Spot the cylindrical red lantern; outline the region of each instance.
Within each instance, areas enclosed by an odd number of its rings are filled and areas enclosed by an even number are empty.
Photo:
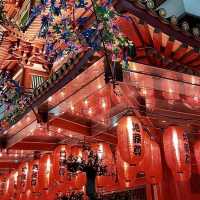
[[[52,174],[52,156],[50,154],[46,154],[42,156],[39,161],[39,186],[40,190],[47,189],[49,188]]]
[[[116,151],[117,165],[118,181],[121,189],[130,188],[134,187],[135,182],[136,178],[136,168],[135,166],[131,166],[121,158],[119,151],[119,150]]]
[[[163,140],[165,157],[168,167],[170,168],[173,175],[177,181],[182,181],[187,180],[190,178],[191,174],[191,160],[189,143],[187,135],[183,128],[176,126],[169,126],[165,131],[163,136]]]
[[[76,190],[82,190],[85,185],[86,185],[86,176],[84,172],[78,171],[78,172],[71,174],[73,173],[68,172],[68,180],[70,181],[69,186],[71,189]],[[81,148],[77,146],[73,146],[71,149],[71,152],[72,156],[76,156],[77,158],[81,160],[83,157],[83,152],[82,148]]]
[[[154,141],[149,138],[151,137],[147,136],[145,138],[145,152],[143,160],[144,170],[147,182],[150,184],[158,184],[161,182],[162,178],[162,169],[161,154],[159,145]],[[145,134],[147,135],[147,133]]]
[[[39,160],[34,160],[30,162],[29,165],[28,181],[27,184],[28,188],[32,193],[36,193],[39,192]]]
[[[112,185],[113,187],[116,183],[116,167],[114,162],[114,158],[109,144],[103,143],[93,143],[95,144],[91,144],[91,150],[98,155],[98,158],[102,160],[102,164],[106,166],[107,172],[108,173],[104,176],[97,176],[96,179],[96,184],[97,188],[104,188],[107,190],[108,190],[112,189]]]
[[[8,181],[8,186],[6,198],[16,198],[17,196],[17,183],[18,173],[17,171],[13,171],[9,176]]]
[[[150,140],[150,147],[149,145],[150,151],[150,155],[149,164],[147,168],[147,180],[152,184],[157,184],[161,182],[162,178],[162,167],[161,154],[159,145],[154,141],[152,140]]]
[[[19,200],[33,200],[33,195],[31,191],[30,190],[26,190],[26,192],[21,194]]]
[[[198,172],[199,175],[200,173],[200,141],[197,141],[194,145],[194,152],[196,163],[197,168]]]
[[[59,145],[53,152],[52,157],[53,173],[53,180],[51,181],[56,181],[60,183],[62,183],[66,182],[66,178],[67,172],[64,162],[71,153],[71,148],[70,148],[65,145]]]
[[[120,155],[123,160],[131,165],[136,165],[142,160],[144,153],[144,145],[143,130],[142,126],[140,122],[136,117],[132,116],[123,116],[119,121],[117,128],[118,147]]]
[[[6,197],[8,193],[9,180],[7,176],[1,176],[0,179],[0,199],[4,200]]]
[[[23,163],[19,166],[18,171],[18,190],[20,193],[24,193],[26,191],[27,187],[28,176],[29,164],[30,163],[27,162]]]

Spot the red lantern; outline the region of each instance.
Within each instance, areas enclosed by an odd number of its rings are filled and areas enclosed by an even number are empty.
[[[191,160],[189,143],[187,135],[183,128],[176,126],[171,126],[166,129],[163,136],[164,149],[165,157],[168,167],[171,169],[172,173],[176,180],[181,181],[187,180],[190,178],[191,174]]]
[[[99,188],[106,188],[107,190],[111,189],[110,187],[114,186],[116,183],[116,169],[112,152],[110,147],[109,144],[103,143],[96,143],[91,145],[91,150],[97,154],[99,159],[103,159],[102,160],[103,165],[107,166],[107,175],[103,176],[97,176],[96,179],[96,186]]]
[[[200,174],[200,141],[197,141],[194,145],[194,153],[196,161],[197,166],[198,174]]]
[[[26,191],[27,187],[28,176],[29,164],[28,162],[24,163],[23,163],[19,166],[18,171],[18,189],[20,193],[24,193]]]
[[[123,161],[123,160],[120,155],[119,150],[116,151],[117,164],[118,180],[119,184],[121,189],[130,188],[134,187],[136,176],[136,167],[134,166],[130,166],[127,162]]]
[[[39,192],[39,160],[34,160],[29,163],[29,169],[28,180],[27,184],[29,190],[30,189],[32,193],[36,193]]]
[[[148,183],[153,184],[159,184],[161,182],[162,178],[162,166],[161,157],[160,148],[158,144],[154,141],[149,138],[149,148],[147,147],[148,151],[149,149],[149,153],[147,153],[145,157],[146,159],[146,169],[145,173],[146,177]]]
[[[7,176],[3,176],[1,177],[0,178],[0,199],[4,200],[6,197],[8,193],[8,188],[9,180]]]
[[[86,176],[84,172],[81,172],[79,171],[74,174],[69,173],[68,176],[68,180],[70,181],[69,186],[72,188],[70,189],[77,190],[83,190],[83,189],[86,184]],[[81,160],[83,157],[83,152],[82,148],[75,146],[71,148],[71,154]]]
[[[17,181],[18,173],[19,172],[16,171],[12,172],[9,176],[8,181],[7,185],[8,183],[8,186],[6,198],[16,198],[17,196]]]
[[[20,197],[20,199],[18,200],[33,200],[33,196],[31,191],[29,190],[25,191],[27,192],[21,194]]]
[[[143,131],[142,126],[140,122],[136,117],[132,116],[123,116],[119,121],[117,128],[118,147],[120,155],[123,160],[131,165],[136,165],[142,160],[144,152],[144,144]]]
[[[168,80],[164,80],[163,82],[162,80],[162,85],[163,93],[162,93],[164,98],[167,99],[169,104],[174,104],[175,101],[180,100],[179,89],[180,91],[178,83],[174,81]]]
[[[154,141],[149,138],[149,136],[148,136],[146,137],[145,138],[145,152],[143,160],[145,169],[144,168],[146,178],[148,183],[153,184],[158,184],[161,182],[162,178],[162,168],[161,157],[160,148],[158,144]]]
[[[39,186],[40,190],[47,189],[49,188],[50,184],[50,182],[52,174],[52,156],[50,154],[46,154],[42,156],[39,161],[39,179],[38,177],[39,182]]]
[[[62,183],[66,182],[66,178],[67,172],[66,168],[64,164],[64,162],[66,159],[71,153],[71,148],[70,148],[65,145],[60,145],[54,150],[52,158],[53,172],[53,178],[52,183],[54,180],[54,182],[56,181],[60,183]]]

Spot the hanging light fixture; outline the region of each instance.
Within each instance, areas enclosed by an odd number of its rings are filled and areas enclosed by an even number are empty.
[[[176,126],[170,126],[164,131],[163,140],[165,157],[167,164],[171,171],[174,177],[177,181],[182,181],[187,180],[190,178],[191,174],[191,161],[190,148],[187,134],[184,130],[183,128]]]
[[[141,124],[139,120],[134,116],[125,116],[121,118],[118,123],[117,130],[118,147],[120,155],[123,160],[131,165],[135,166],[142,160],[144,153],[144,146],[143,129]]]

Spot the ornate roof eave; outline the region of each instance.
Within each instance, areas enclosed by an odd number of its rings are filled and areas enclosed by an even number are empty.
[[[19,121],[28,113],[34,108],[37,107],[47,100],[50,97],[57,91],[66,85],[83,71],[88,68],[91,64],[90,60],[93,60],[93,62],[96,62],[95,52],[90,49],[86,51],[78,54],[73,58],[71,59],[65,64],[56,72],[51,75],[48,80],[43,83],[39,88],[35,89],[33,93],[30,98],[30,102],[29,103],[24,110],[25,111],[18,116],[16,116],[15,124]],[[11,127],[7,127],[5,131],[9,129]]]
[[[115,9],[120,12],[128,12],[145,21],[150,25],[154,27],[159,29],[162,32],[170,36],[173,36],[173,38],[181,42],[194,48],[199,49],[200,47],[200,38],[196,37],[192,34],[182,29],[177,25],[173,24],[169,21],[163,17],[160,16],[156,10],[150,9],[149,9],[144,5],[140,3],[136,0],[135,1],[131,0],[118,0],[115,4]]]

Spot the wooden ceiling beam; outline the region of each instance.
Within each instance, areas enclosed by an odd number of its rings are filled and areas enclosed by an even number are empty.
[[[193,66],[194,63],[199,62],[200,64],[200,55],[194,59],[188,63],[186,63],[190,66]]]
[[[33,150],[37,151],[35,150],[40,151],[51,151],[55,149],[58,144],[56,143],[40,142],[30,142],[22,141],[18,143],[17,143],[9,149],[16,150]]]
[[[173,59],[176,59],[174,60],[178,61],[185,55],[188,50],[188,46],[184,44],[180,45],[178,49],[174,52]]]
[[[194,36],[189,36],[185,34],[179,30],[173,28],[170,24],[164,23],[163,22],[157,15],[154,15],[149,11],[138,6],[138,4],[133,1],[134,2],[130,2],[127,0],[118,0],[116,4],[115,5],[116,10],[122,13],[126,13],[128,12],[145,21],[150,25],[156,28],[159,28],[161,31],[162,32],[170,36],[173,35],[175,39],[183,43],[193,47],[197,47],[200,48],[200,42],[193,37]]]
[[[191,63],[189,62],[195,61],[193,60],[199,59],[200,54],[198,53],[193,50],[190,51],[192,52],[187,52],[189,53],[185,56],[187,57],[184,57],[181,61],[182,63],[186,65],[189,64]]]
[[[147,45],[149,45],[153,44],[153,43],[149,30],[148,25],[143,21],[141,19],[137,25],[139,29],[141,35],[142,35],[144,43]]]
[[[73,122],[66,119],[56,118],[50,122],[50,125],[56,127],[63,129],[72,131],[87,137],[89,139],[94,139],[109,142],[107,143],[117,144],[116,137],[109,133],[103,132],[96,135],[92,135],[92,129],[91,127],[76,123]]]
[[[0,162],[0,169],[14,169],[18,168],[19,164],[18,163],[10,162]]]
[[[154,47],[159,53],[161,51],[162,43],[162,31],[161,33],[160,29],[156,29],[158,28],[154,29],[153,36],[153,41]]]
[[[131,21],[133,27],[135,31],[143,46],[144,46],[145,43],[142,35],[140,31],[139,30],[138,26],[136,25],[138,24],[136,20],[137,19],[134,19],[133,15],[129,15],[130,18],[129,18]]]
[[[200,65],[200,58],[194,62],[191,63],[193,64],[189,64],[193,67],[196,67]]]
[[[169,57],[171,56],[174,44],[174,40],[175,41],[173,38],[169,38],[167,42],[167,44],[164,51],[164,56]]]
[[[95,139],[102,141],[104,141],[111,144],[117,144],[117,137],[113,135],[109,134],[102,133],[102,134],[95,136]]]
[[[49,124],[51,126],[57,127],[63,129],[64,129],[75,132],[79,133],[86,136],[91,136],[90,127],[73,122],[63,118],[56,118],[52,120],[51,120]]]

